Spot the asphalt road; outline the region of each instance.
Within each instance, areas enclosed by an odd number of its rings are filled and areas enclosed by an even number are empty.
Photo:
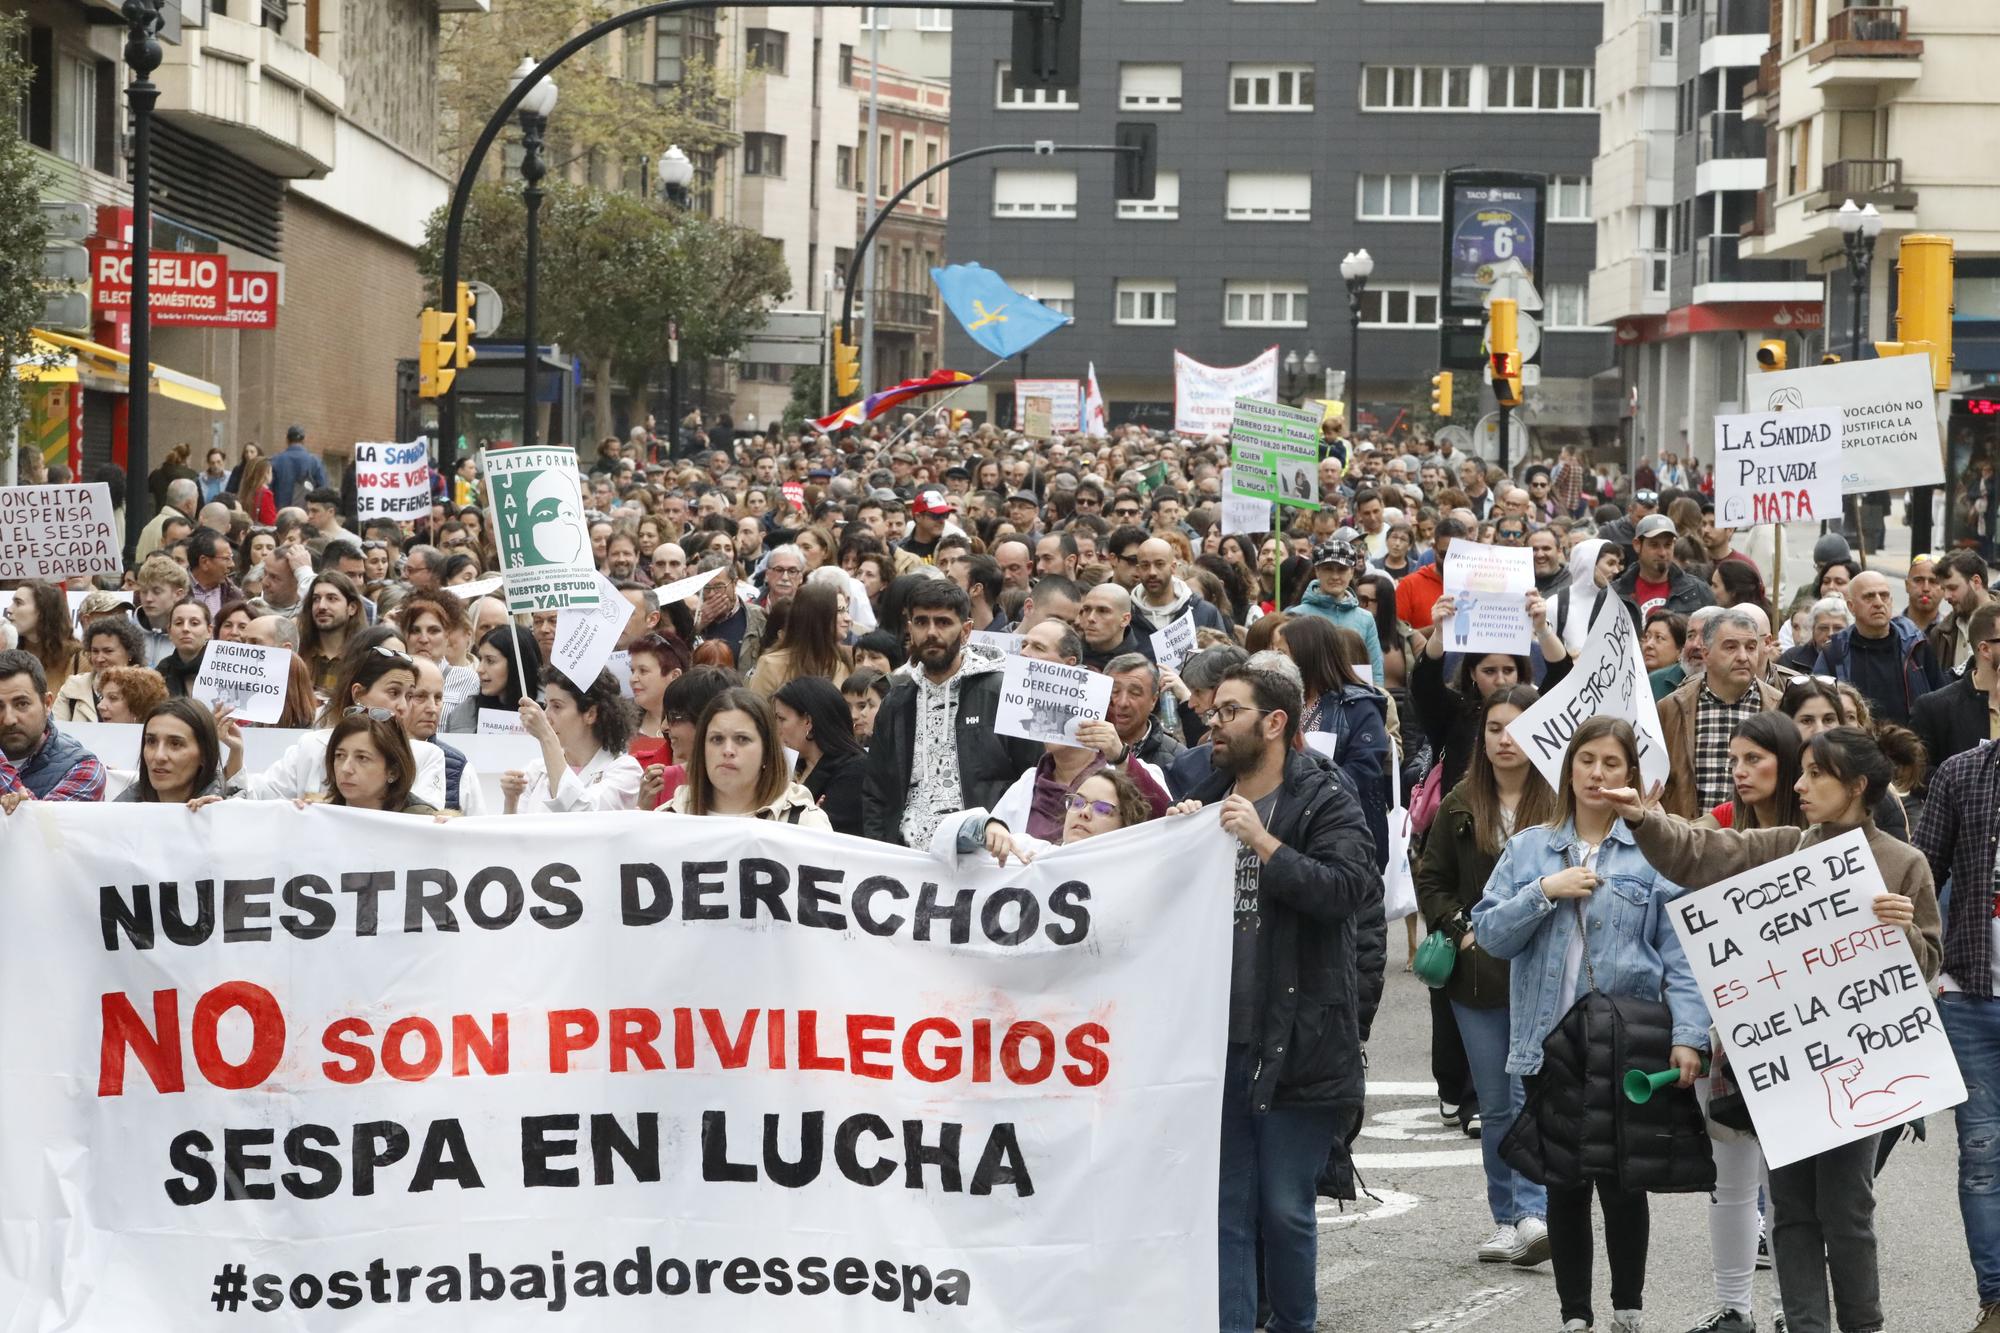
[[[1396,930],[1391,943],[1392,973],[1371,1044],[1367,1124],[1356,1146],[1360,1171],[1378,1202],[1366,1198],[1344,1215],[1322,1200],[1319,1329],[1341,1333],[1553,1333],[1561,1326],[1549,1266],[1528,1270],[1476,1262],[1476,1247],[1491,1231],[1477,1143],[1439,1124],[1429,1068],[1429,1012],[1423,986],[1401,970],[1404,943]],[[1900,1143],[1879,1184],[1877,1226],[1888,1333],[1966,1333],[1977,1320],[1976,1299],[1957,1206],[1954,1137],[1949,1115],[1932,1119],[1927,1144]],[[1714,1308],[1704,1196],[1653,1196],[1646,1333],[1681,1333]],[[1777,1306],[1773,1275],[1762,1271],[1756,1276],[1759,1326],[1767,1329]],[[1597,1282],[1599,1330],[1609,1321],[1608,1278],[1599,1237]]]

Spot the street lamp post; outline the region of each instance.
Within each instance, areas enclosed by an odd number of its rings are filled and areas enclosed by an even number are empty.
[[[540,184],[547,170],[541,154],[548,120],[558,101],[558,88],[553,78],[544,78],[529,88],[519,105],[523,142],[522,172],[526,223],[523,371],[522,445],[531,447],[536,443],[538,382],[539,378],[538,315],[539,210],[544,194]],[[526,54],[510,79],[510,92],[533,73],[538,61]]]
[[[1364,247],[1346,255],[1341,262],[1340,271],[1347,289],[1350,311],[1350,368],[1344,395],[1347,432],[1350,439],[1357,438],[1359,426],[1359,340],[1362,317],[1362,299],[1375,263]]]
[[[1850,330],[1848,360],[1855,363],[1861,359],[1868,326],[1868,294],[1876,239],[1883,228],[1883,219],[1872,203],[1860,208],[1850,197],[1837,211],[1837,222],[1842,238],[1850,284]],[[1860,497],[1850,496],[1844,499],[1845,518],[1853,539],[1861,543],[1862,510]]]
[[[694,177],[694,167],[687,155],[675,143],[660,155],[657,173],[662,195],[671,208],[684,212],[689,207],[689,187]],[[668,455],[671,460],[680,453],[680,369],[678,320],[670,317],[668,330],[669,372],[668,395]]]
[[[1311,394],[1314,385],[1320,382],[1323,373],[1322,366],[1315,350],[1309,350],[1302,359],[1297,350],[1293,349],[1287,355],[1282,364],[1284,375],[1283,396],[1293,401],[1294,405],[1303,406],[1304,399]]]
[[[137,547],[142,527],[151,520],[149,452],[149,398],[151,386],[150,332],[150,147],[152,114],[160,91],[150,78],[164,57],[157,35],[163,26],[158,0],[125,0],[122,10],[128,29],[124,58],[133,75],[127,91],[132,114],[133,132],[131,168],[133,202],[131,252],[127,454],[127,518],[124,557],[127,568],[137,565]]]

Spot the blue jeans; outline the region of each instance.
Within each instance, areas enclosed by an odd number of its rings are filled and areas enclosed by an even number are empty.
[[[1340,1115],[1332,1108],[1275,1107],[1263,1114],[1252,1113],[1250,1093],[1251,1055],[1248,1045],[1229,1045],[1222,1102],[1218,1241],[1219,1333],[1252,1333],[1257,1327],[1257,1241],[1262,1234],[1265,1290],[1273,1312],[1266,1333],[1312,1333],[1317,1317],[1316,1264],[1317,1247],[1316,1180],[1335,1138]]]
[[[1959,1155],[1959,1201],[1980,1303],[2000,1302],[2000,998],[1984,998],[1961,992],[1945,992],[1938,997],[1940,1014],[1969,1095],[1955,1110]]]
[[[1546,1189],[1513,1170],[1501,1157],[1500,1144],[1526,1100],[1520,1079],[1506,1072],[1509,1037],[1508,1008],[1474,1009],[1454,1001],[1452,1007],[1478,1096],[1481,1118],[1481,1144],[1489,1207],[1496,1225],[1514,1225],[1524,1218],[1546,1218],[1547,1208]]]

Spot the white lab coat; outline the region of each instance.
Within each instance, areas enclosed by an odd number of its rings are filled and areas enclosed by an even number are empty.
[[[581,769],[563,771],[558,780],[555,796],[550,797],[545,766],[538,757],[524,769],[528,785],[519,802],[520,813],[553,813],[636,809],[643,770],[631,755],[613,755],[599,748]]]
[[[256,800],[297,799],[324,794],[328,788],[326,753],[333,729],[325,728],[306,732],[272,766],[261,773],[246,776],[243,797]],[[430,741],[412,740],[411,745],[417,761],[417,773],[410,794],[416,800],[442,810],[445,804],[445,759],[442,751]],[[476,776],[468,770],[467,777],[476,783]]]

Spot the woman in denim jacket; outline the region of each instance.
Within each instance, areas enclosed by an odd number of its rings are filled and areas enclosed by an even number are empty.
[[[1575,1001],[1593,986],[1611,995],[1666,1000],[1673,1018],[1673,1062],[1691,1087],[1707,1046],[1708,1014],[1664,908],[1681,890],[1647,864],[1606,793],[1638,782],[1638,744],[1628,723],[1600,714],[1579,724],[1566,753],[1553,822],[1523,829],[1508,840],[1472,918],[1477,944],[1494,956],[1511,960],[1508,1071],[1532,1081],[1541,1069],[1544,1041]],[[1650,1221],[1646,1195],[1600,1177],[1595,1184],[1604,1219],[1612,1282],[1612,1333],[1639,1333]],[[1549,1188],[1546,1220],[1565,1333],[1587,1333],[1593,1326],[1590,1185]]]

